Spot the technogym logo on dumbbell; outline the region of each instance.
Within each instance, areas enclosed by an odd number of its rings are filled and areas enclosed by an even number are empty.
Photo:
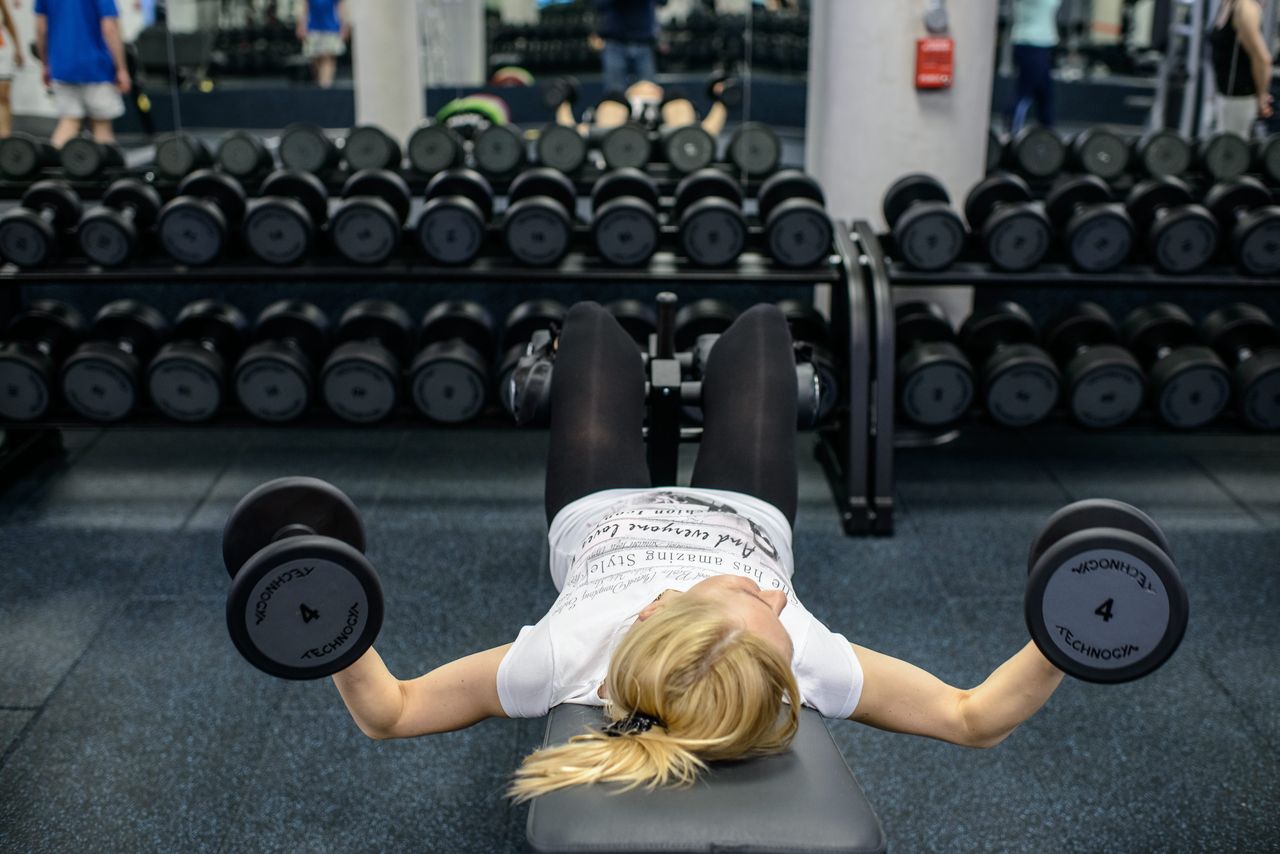
[[[271,599],[282,586],[292,581],[304,579],[314,571],[315,565],[304,567],[292,568],[282,573],[267,583],[262,589],[255,605],[255,612],[256,616],[255,625],[259,625],[267,619],[267,613]]]
[[[1084,574],[1099,571],[1116,571],[1124,573],[1133,578],[1143,590],[1154,592],[1154,587],[1148,579],[1145,572],[1132,564],[1118,558],[1091,558],[1071,567],[1069,571],[1076,574]]]
[[[1141,647],[1135,644],[1126,644],[1113,648],[1099,648],[1088,644],[1077,638],[1069,628],[1058,624],[1056,628],[1063,644],[1086,658],[1092,658],[1104,661],[1119,661],[1127,658],[1141,651]]]

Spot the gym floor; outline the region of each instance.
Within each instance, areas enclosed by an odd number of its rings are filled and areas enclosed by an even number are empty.
[[[263,480],[287,474],[319,475],[346,490],[365,513],[372,559],[386,587],[387,617],[377,648],[395,674],[406,678],[470,652],[509,642],[555,599],[546,571],[542,486],[546,434],[472,430],[117,431],[68,433],[66,458],[39,468],[0,496],[0,851],[521,850],[528,807],[510,809],[500,792],[521,757],[541,744],[542,720],[490,720],[466,731],[410,741],[373,743],[356,730],[331,682],[291,683],[265,677],[235,654],[224,625],[227,576],[220,562],[220,528],[237,498]],[[855,642],[910,660],[956,685],[972,686],[1026,642],[1021,596],[1026,550],[1041,520],[1077,497],[1110,496],[1143,506],[1167,531],[1190,592],[1191,622],[1182,647],[1166,666],[1142,681],[1108,688],[1067,680],[1041,712],[994,751],[973,751],[833,720],[834,735],[884,824],[891,850],[1111,851],[1274,850],[1280,831],[1280,674],[1275,614],[1280,610],[1280,438],[1233,434],[1085,433],[1067,428],[1011,433],[975,428],[948,447],[900,452],[899,527],[894,538],[852,539],[843,536],[821,471],[801,436],[801,507],[796,529],[796,591],[820,619]],[[695,448],[685,447],[685,478]]]

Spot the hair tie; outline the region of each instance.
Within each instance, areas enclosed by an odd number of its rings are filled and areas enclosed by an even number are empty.
[[[649,731],[654,725],[665,726],[659,719],[641,712],[633,712],[629,716],[613,722],[604,728],[604,733],[609,737],[619,737],[625,734],[636,734]]]

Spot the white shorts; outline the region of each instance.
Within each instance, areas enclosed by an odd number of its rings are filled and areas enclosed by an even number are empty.
[[[1246,138],[1251,138],[1254,123],[1258,120],[1258,100],[1256,96],[1226,97],[1219,95],[1217,99],[1217,110],[1218,130],[1233,132]]]
[[[13,79],[15,72],[15,68],[13,60],[14,53],[11,41],[6,41],[4,45],[0,47],[0,81],[8,81]]]
[[[123,99],[119,91],[113,83],[72,84],[53,81],[53,97],[59,116],[63,118],[87,118],[95,120],[113,120],[122,116],[125,110]]]
[[[309,59],[313,59],[325,56],[331,56],[335,57],[343,55],[346,50],[346,45],[339,33],[328,31],[309,31],[304,39],[303,50],[304,56]]]

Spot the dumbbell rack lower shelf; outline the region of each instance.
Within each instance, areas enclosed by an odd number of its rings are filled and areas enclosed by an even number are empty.
[[[870,498],[870,394],[871,336],[866,322],[871,316],[865,274],[854,261],[858,256],[846,225],[837,227],[831,262],[817,269],[797,270],[782,268],[763,255],[747,252],[734,265],[715,269],[695,268],[671,252],[658,252],[647,265],[637,268],[610,267],[588,254],[573,252],[552,268],[529,268],[502,257],[482,258],[467,267],[451,268],[405,260],[373,268],[317,261],[284,268],[230,259],[210,267],[186,268],[155,260],[120,269],[104,269],[71,263],[47,269],[19,270],[10,265],[0,269],[0,329],[23,306],[25,288],[56,284],[163,283],[166,288],[259,280],[301,285],[319,281],[381,281],[412,282],[420,286],[471,281],[501,282],[516,288],[568,283],[601,283],[596,299],[609,300],[608,284],[647,284],[658,290],[686,285],[774,285],[829,289],[833,351],[846,384],[834,423],[814,433],[817,457],[824,466],[844,531],[850,535],[887,532],[876,520],[876,509]],[[10,484],[30,466],[61,452],[60,429],[74,427],[99,428],[105,425],[66,419],[7,427],[0,448],[0,489]],[[210,427],[284,429],[230,414],[211,423]],[[186,429],[190,427],[144,414],[119,426]],[[306,425],[363,429],[331,417],[305,420]],[[440,429],[405,416],[380,425]],[[509,421],[485,417],[480,423],[484,427],[513,426]],[[699,431],[685,430],[681,439],[695,441]]]

